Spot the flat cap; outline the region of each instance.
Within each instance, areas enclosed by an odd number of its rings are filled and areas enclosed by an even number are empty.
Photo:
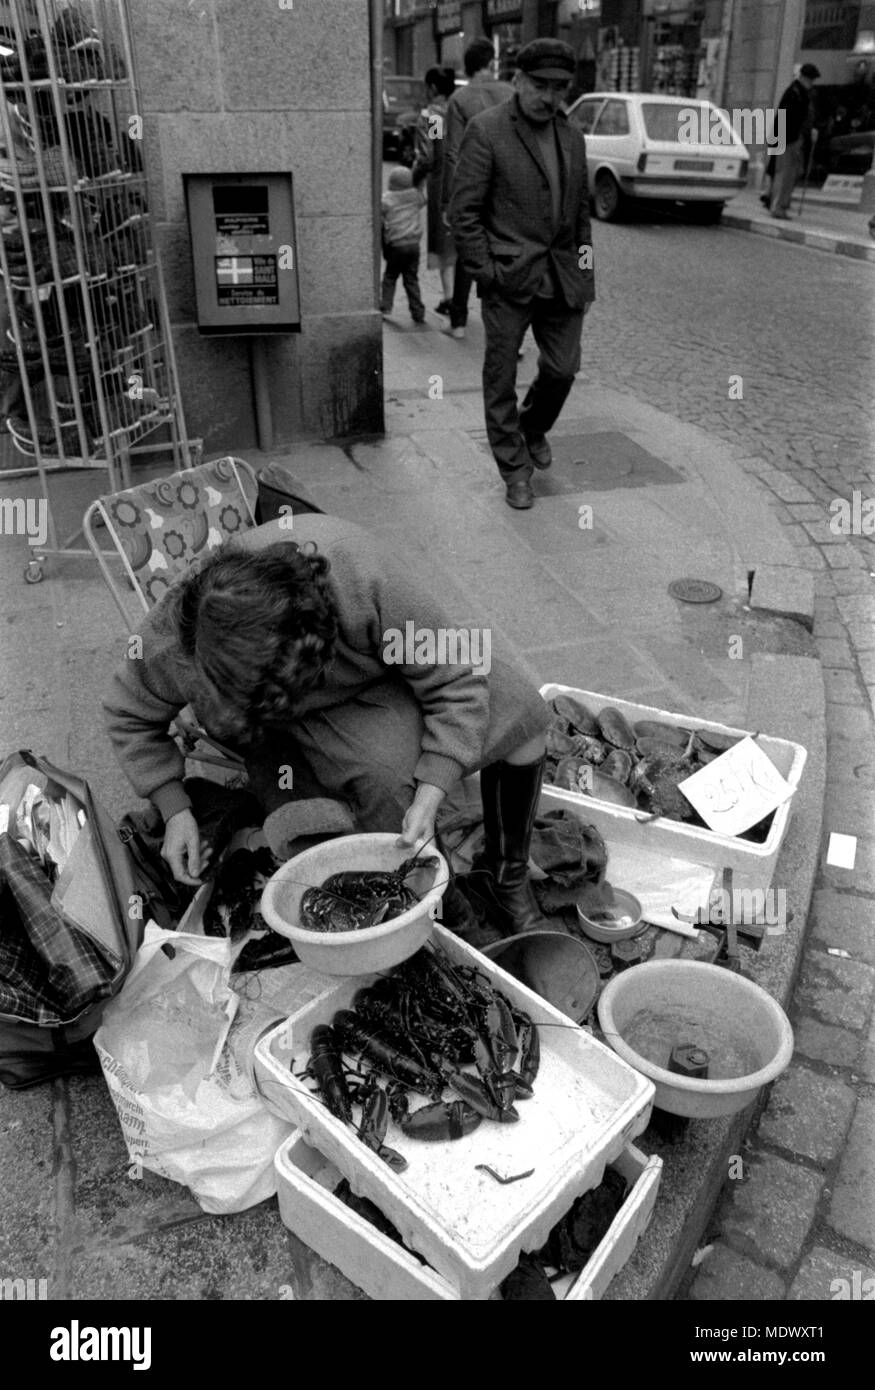
[[[516,59],[518,69],[531,76],[548,78],[567,79],[573,75],[576,69],[576,61],[573,49],[563,41],[547,38],[539,38],[530,42],[520,49]]]

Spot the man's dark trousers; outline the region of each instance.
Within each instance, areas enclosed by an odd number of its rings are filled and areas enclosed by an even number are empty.
[[[410,311],[414,321],[423,321],[425,313],[425,307],[421,296],[418,274],[420,251],[418,242],[408,244],[386,245],[384,249],[385,267],[381,288],[381,309],[383,313],[389,314],[393,308],[396,284],[400,274],[406,292]]]
[[[528,479],[534,470],[524,436],[543,436],[552,428],[567,398],[580,365],[583,310],[571,310],[562,298],[534,298],[525,303],[510,301],[493,289],[483,294],[481,306],[486,338],[483,372],[484,405],[489,442],[504,482]],[[517,403],[516,384],[519,348],[530,324],[539,351],[538,372],[520,408]]]
[[[471,289],[474,283],[472,277],[465,269],[460,258],[457,258],[454,269],[454,281],[449,313],[451,328],[466,327],[468,318],[468,303]]]

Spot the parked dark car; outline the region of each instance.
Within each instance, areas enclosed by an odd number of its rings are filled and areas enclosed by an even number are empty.
[[[385,76],[383,90],[383,157],[404,161],[411,158],[413,147],[413,132],[420,113],[426,104],[426,90],[424,80],[411,76]]]

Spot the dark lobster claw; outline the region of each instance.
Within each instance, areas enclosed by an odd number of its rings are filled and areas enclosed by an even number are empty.
[[[374,1082],[368,1086],[368,1092],[362,1104],[362,1115],[358,1135],[361,1140],[375,1151],[379,1150],[387,1132],[389,1119],[389,1101],[385,1090]]]
[[[511,1105],[506,1109],[502,1109],[493,1098],[483,1081],[461,1072],[448,1069],[445,1073],[445,1078],[450,1087],[479,1114],[489,1119],[503,1123],[510,1123],[519,1120],[519,1114]]]
[[[506,1071],[518,1051],[518,1038],[510,1008],[505,1000],[496,993],[487,1010],[486,1021],[489,1040],[495,1061],[500,1071]]]
[[[406,1170],[409,1165],[407,1160],[397,1151],[386,1145],[381,1145],[375,1151],[381,1159],[387,1163],[395,1172],[402,1172]]]
[[[400,1153],[383,1143],[388,1127],[390,1104],[386,1091],[375,1082],[369,1085],[368,1092],[363,1102],[361,1123],[357,1137],[398,1173],[409,1167],[407,1161]]]
[[[481,1125],[481,1115],[466,1102],[460,1101],[438,1102],[421,1107],[402,1120],[401,1127],[405,1134],[417,1139],[434,1142],[460,1139]]]

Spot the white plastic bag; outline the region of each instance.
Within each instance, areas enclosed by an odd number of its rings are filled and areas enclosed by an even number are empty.
[[[261,1101],[245,1058],[237,1055],[229,1035],[239,1002],[229,983],[231,945],[228,940],[162,930],[149,922],[135,964],[119,995],[108,1005],[94,1040],[137,1176],[138,1165],[189,1187],[205,1212],[224,1214],[243,1210],[275,1194],[274,1154],[292,1127],[269,1113]],[[174,950],[172,959],[161,949],[167,944]]]

